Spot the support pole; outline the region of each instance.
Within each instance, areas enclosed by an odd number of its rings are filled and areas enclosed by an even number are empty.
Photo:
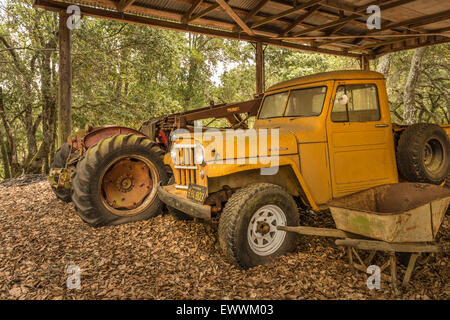
[[[71,31],[67,26],[67,21],[70,15],[65,12],[60,12],[59,15],[59,87],[58,98],[59,102],[58,123],[58,143],[60,146],[66,142],[71,132],[71,127],[72,117],[71,113],[72,91],[72,73],[71,50]]]
[[[360,64],[361,70],[366,71],[370,71],[370,61],[367,55],[361,55],[360,62]]]
[[[262,42],[257,42],[256,45],[256,94],[258,95],[262,94],[265,90],[265,82],[264,61],[264,53],[263,46]]]

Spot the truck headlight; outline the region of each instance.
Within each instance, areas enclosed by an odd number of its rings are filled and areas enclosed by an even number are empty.
[[[194,156],[195,164],[201,164],[204,162],[205,158],[205,152],[204,148],[201,144],[197,144],[194,149]]]
[[[170,152],[170,153],[172,161],[175,165],[176,162],[177,154],[177,151],[175,147],[173,145]]]

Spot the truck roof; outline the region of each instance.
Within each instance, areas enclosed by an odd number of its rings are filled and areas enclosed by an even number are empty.
[[[322,81],[333,80],[345,80],[368,79],[384,79],[384,75],[378,72],[371,71],[349,70],[341,70],[339,71],[335,71],[319,73],[301,77],[282,82],[272,86],[266,91],[272,91],[298,85],[316,82]]]

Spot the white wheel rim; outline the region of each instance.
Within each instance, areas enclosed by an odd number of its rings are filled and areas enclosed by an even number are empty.
[[[255,212],[251,218],[248,228],[247,237],[249,245],[253,252],[261,256],[266,256],[274,253],[280,248],[284,241],[286,235],[286,231],[277,230],[277,226],[286,226],[286,216],[282,209],[275,205],[265,205]]]

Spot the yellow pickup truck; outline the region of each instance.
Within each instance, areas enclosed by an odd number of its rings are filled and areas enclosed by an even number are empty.
[[[317,211],[327,209],[327,203],[331,200],[380,185],[399,182],[399,180],[444,184],[449,173],[449,126],[440,126],[432,124],[419,124],[408,126],[392,125],[384,77],[381,73],[364,71],[339,71],[312,75],[280,83],[268,89],[263,98],[252,129],[238,131],[231,134],[220,131],[201,130],[200,134],[189,132],[175,133],[172,137],[172,150],[164,156],[164,163],[172,168],[173,177],[168,186],[157,186],[157,195],[175,217],[182,219],[196,218],[217,220],[220,246],[228,260],[244,268],[264,263],[273,257],[284,254],[295,247],[295,234],[277,230],[277,226],[295,226],[299,224],[299,208]],[[225,147],[244,135],[244,144],[232,147],[231,151]]]

